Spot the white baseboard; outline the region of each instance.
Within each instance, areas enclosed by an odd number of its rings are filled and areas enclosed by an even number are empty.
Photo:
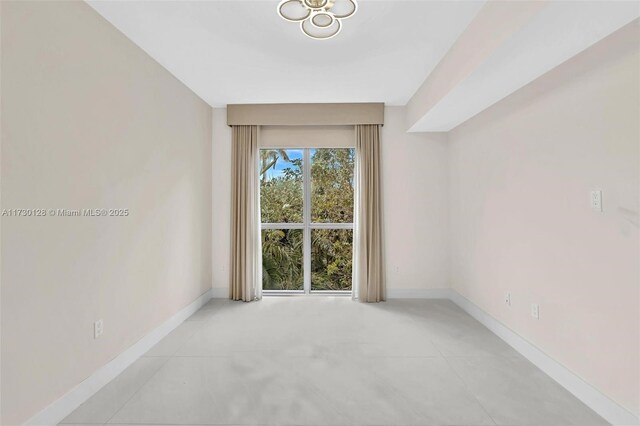
[[[411,298],[422,299],[449,299],[451,290],[447,288],[420,289],[416,288],[408,289],[387,289],[386,295],[388,299],[399,299],[406,298],[413,299]]]
[[[640,424],[640,420],[632,413],[602,393],[515,332],[488,314],[476,305],[455,291],[451,289],[449,299],[485,326],[571,393],[606,420],[613,425],[628,426]]]
[[[199,309],[212,298],[212,290],[208,290],[194,301],[182,309],[105,365],[100,368],[81,383],[27,421],[25,425],[56,425],[118,375]]]
[[[217,299],[228,299],[229,297],[229,289],[227,288],[212,288],[211,292],[212,296],[212,298]]]

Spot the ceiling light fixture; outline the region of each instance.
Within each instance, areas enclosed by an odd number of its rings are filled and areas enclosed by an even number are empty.
[[[284,19],[290,22],[299,22],[302,32],[309,37],[318,40],[325,40],[334,37],[341,31],[342,25],[341,21],[354,15],[357,10],[357,0],[282,0],[279,4],[277,9],[280,16]]]

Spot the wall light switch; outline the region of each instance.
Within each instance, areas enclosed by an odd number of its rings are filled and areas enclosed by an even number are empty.
[[[602,204],[602,191],[598,190],[593,190],[595,191],[591,191],[591,198],[590,196],[591,207],[593,210],[601,212],[603,211]]]
[[[94,322],[94,339],[96,339],[100,337],[103,333],[103,320],[101,319]]]
[[[505,293],[504,301],[506,305],[510,307],[511,305],[511,297],[510,293]]]
[[[539,305],[537,304],[531,304],[531,316],[536,319],[539,319]]]

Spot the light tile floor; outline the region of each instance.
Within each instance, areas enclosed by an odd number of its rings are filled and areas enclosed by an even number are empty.
[[[448,300],[393,300],[378,304],[361,304],[341,297],[280,297],[249,304],[216,299],[210,302],[64,420],[64,424],[175,425],[492,425],[579,426],[602,425],[606,422],[484,327]]]

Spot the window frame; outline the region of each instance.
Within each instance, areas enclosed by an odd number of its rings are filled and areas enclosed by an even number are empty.
[[[303,223],[262,223],[262,218],[260,214],[260,230],[281,229],[303,229],[303,290],[269,290],[261,289],[264,296],[272,296],[285,295],[289,296],[296,295],[312,296],[316,295],[329,296],[351,296],[353,292],[353,284],[351,290],[311,290],[311,231],[315,229],[354,229],[354,223],[341,223],[311,222],[311,150],[318,149],[355,149],[351,147],[338,148],[336,147],[326,148],[295,148],[287,147],[286,150],[294,149],[303,151],[302,171],[303,173]],[[259,197],[263,197],[259,187]],[[258,148],[261,149],[277,149],[275,148]],[[262,287],[262,280],[260,283]]]

